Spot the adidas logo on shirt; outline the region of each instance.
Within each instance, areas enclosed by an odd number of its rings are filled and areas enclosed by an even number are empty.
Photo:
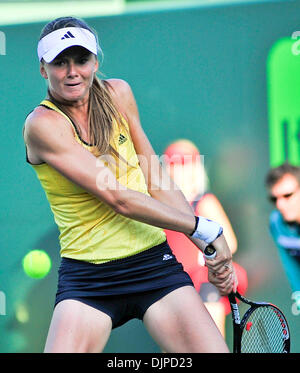
[[[60,39],[62,40],[68,38],[75,38],[75,36],[69,31]]]
[[[173,258],[173,256],[168,254],[164,254],[163,256],[163,260],[168,260]]]
[[[122,145],[125,141],[126,143],[127,139],[124,135],[120,134],[119,139],[119,145]]]

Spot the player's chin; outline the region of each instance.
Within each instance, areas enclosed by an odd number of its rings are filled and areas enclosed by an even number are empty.
[[[82,94],[78,93],[79,94],[74,93],[72,94],[68,94],[64,95],[65,100],[71,102],[76,102],[80,101],[84,99],[84,96]]]
[[[88,90],[82,85],[84,84],[79,84],[81,85],[71,87],[73,86],[67,87],[69,86],[64,87],[64,89],[62,95],[66,101],[76,101],[83,100],[87,95]]]

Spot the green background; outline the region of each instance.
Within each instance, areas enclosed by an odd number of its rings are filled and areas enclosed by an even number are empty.
[[[171,9],[128,11],[123,14],[88,19],[89,24],[97,30],[105,57],[101,70],[108,78],[115,77],[127,80],[132,87],[139,107],[142,123],[159,156],[167,144],[182,136],[196,142],[205,158],[211,190],[217,194],[230,218],[238,238],[239,245],[235,260],[247,269],[249,284],[247,296],[277,304],[286,313],[291,329],[293,352],[300,352],[299,316],[292,314],[291,291],[278,258],[277,251],[268,231],[268,219],[271,208],[266,199],[264,178],[270,164],[269,122],[267,60],[270,49],[280,38],[290,38],[292,33],[300,28],[300,7],[298,1],[278,1],[262,3],[196,6],[178,9]],[[22,128],[25,117],[44,97],[47,87],[40,75],[36,51],[37,42],[43,23],[0,26],[6,37],[6,55],[0,55],[0,85],[1,179],[0,289],[6,296],[6,315],[0,315],[0,352],[42,352],[53,308],[59,261],[58,233],[46,199],[33,170],[26,164]],[[160,352],[159,348],[148,335],[141,322],[134,320],[113,332],[104,352]],[[50,274],[42,280],[28,279],[22,269],[22,258],[29,250],[40,249],[47,251],[53,262]],[[231,322],[230,315],[227,319],[227,340],[231,346]]]

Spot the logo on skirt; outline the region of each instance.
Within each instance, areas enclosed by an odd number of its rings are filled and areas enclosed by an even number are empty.
[[[163,259],[164,260],[168,260],[173,258],[173,256],[168,254],[164,254]]]

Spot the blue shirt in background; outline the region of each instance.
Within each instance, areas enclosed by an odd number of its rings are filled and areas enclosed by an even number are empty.
[[[270,216],[270,231],[273,238],[279,250],[279,255],[289,282],[291,286],[293,292],[300,291],[300,224],[295,224],[297,223],[290,224],[284,221],[281,214],[278,210],[273,210]]]

